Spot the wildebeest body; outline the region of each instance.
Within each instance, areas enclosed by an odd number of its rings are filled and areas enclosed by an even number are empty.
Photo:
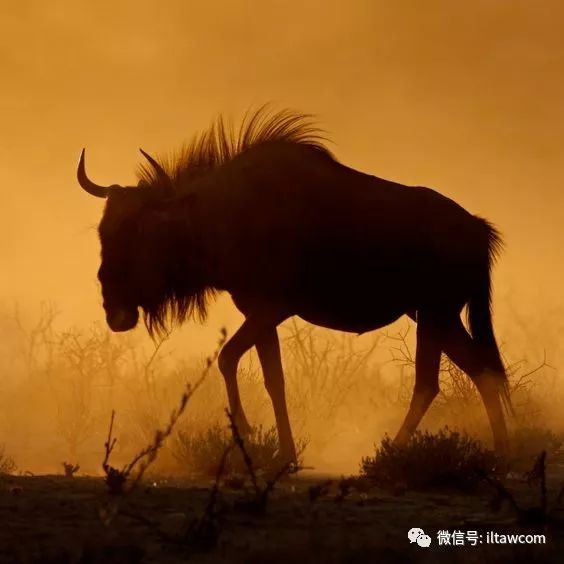
[[[487,252],[487,226],[483,220],[470,214],[453,201],[430,189],[405,186],[355,171],[306,146],[275,142],[251,149],[190,187],[190,195],[178,195],[178,211],[195,222],[200,244],[209,258],[210,276],[217,288],[230,292],[234,297],[252,295],[255,300],[282,301],[290,312],[316,324],[345,331],[362,332],[387,325],[405,313],[415,311],[423,305],[438,305],[451,293],[462,305],[468,301],[466,286],[470,285],[473,271],[472,255]]]
[[[275,411],[283,459],[295,459],[295,450],[286,406],[283,374],[276,326],[294,314],[320,326],[359,333],[385,326],[406,313],[417,321],[416,380],[411,406],[396,440],[407,441],[438,392],[440,356],[443,351],[471,376],[483,398],[499,451],[507,449],[507,432],[500,399],[507,398],[507,380],[494,335],[490,307],[490,270],[501,243],[497,231],[488,223],[432,189],[402,185],[352,170],[332,157],[304,117],[286,111],[269,117],[258,111],[234,137],[220,120],[191,144],[168,168],[143,152],[151,167],[142,169],[137,188],[100,187],[86,177],[83,151],[78,171],[79,184],[92,195],[108,198],[99,230],[102,247],[102,262],[99,273],[108,324],[116,332],[134,328],[141,308],[150,332],[162,330],[170,320],[181,322],[195,314],[205,317],[207,301],[219,291],[228,291],[246,319],[221,352],[218,365],[225,378],[230,407],[242,432],[249,428],[241,404],[236,375],[239,358],[255,345]],[[459,317],[465,304],[468,308],[468,331]]]

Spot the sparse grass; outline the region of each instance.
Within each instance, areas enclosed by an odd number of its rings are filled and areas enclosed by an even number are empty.
[[[479,483],[483,476],[493,475],[495,468],[495,456],[491,451],[484,449],[481,443],[467,435],[451,431],[446,427],[435,434],[417,431],[405,446],[396,446],[389,437],[385,438],[377,449],[374,456],[362,458],[360,474],[378,486],[395,488],[399,486],[411,489],[453,488],[463,490],[471,489]]]
[[[0,475],[12,474],[16,471],[17,467],[16,463],[12,457],[7,455],[5,451],[5,447],[2,445],[0,445]]]
[[[178,462],[181,470],[197,476],[213,477],[216,474],[222,455],[232,442],[231,434],[220,424],[216,423],[207,429],[198,431],[182,430],[177,433],[172,447],[174,456]]]
[[[195,477],[213,478],[216,474],[225,452],[233,443],[232,432],[226,427],[217,423],[204,430],[194,431],[184,430],[178,432],[173,447],[173,453],[183,471]],[[253,462],[254,470],[258,473],[268,474],[277,471],[279,463],[277,458],[279,451],[279,444],[275,427],[265,428],[260,425],[251,429],[250,434],[244,438],[245,449]],[[240,449],[234,449],[228,454],[224,468],[224,477],[230,479],[237,475],[244,476],[248,472]],[[298,441],[298,451],[303,452],[305,445],[305,441]]]

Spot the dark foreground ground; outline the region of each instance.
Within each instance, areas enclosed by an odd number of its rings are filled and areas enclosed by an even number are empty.
[[[365,493],[354,491],[340,502],[335,500],[338,490],[336,482],[328,491],[315,487],[324,480],[318,476],[290,478],[278,486],[263,515],[254,514],[242,500],[246,497],[244,489],[222,489],[219,505],[220,515],[216,529],[202,529],[200,535],[188,534],[189,542],[176,542],[191,520],[201,517],[210,497],[211,484],[156,484],[138,489],[122,502],[109,501],[102,478],[45,476],[0,477],[0,563],[153,563],[193,562],[266,563],[444,562],[562,562],[564,558],[564,510],[555,510],[547,525],[540,522],[534,511],[518,516],[508,502],[496,513],[490,506],[492,492],[488,489],[474,495],[371,490]],[[502,534],[546,534],[546,545],[504,545],[487,543],[487,532]],[[538,488],[530,488],[522,481],[516,480],[507,484],[523,510],[539,504]],[[462,531],[464,546],[438,546],[437,535],[439,530]],[[420,527],[431,537],[431,547],[423,548],[409,542],[406,532],[413,527]],[[482,538],[472,547],[465,531],[477,531]],[[555,482],[548,492],[549,507],[554,502],[559,484]],[[213,540],[214,530],[220,531],[217,540]]]

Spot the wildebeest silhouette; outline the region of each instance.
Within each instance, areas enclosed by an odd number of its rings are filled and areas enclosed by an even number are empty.
[[[282,458],[295,461],[296,453],[287,410],[277,326],[292,315],[334,330],[361,333],[386,326],[406,313],[417,322],[416,379],[410,408],[395,440],[405,442],[418,425],[439,390],[439,365],[442,351],[473,379],[484,401],[498,451],[504,454],[508,445],[503,403],[509,402],[506,376],[492,327],[490,274],[493,261],[501,247],[501,238],[493,226],[432,189],[402,185],[354,170],[337,161],[324,144],[324,139],[309,116],[285,110],[274,113],[265,107],[246,116],[237,132],[220,116],[207,131],[195,137],[175,158],[160,162],[143,152],[147,162],[140,167],[137,187],[99,186],[87,178],[83,150],[78,167],[78,183],[90,194],[108,199],[99,228],[102,254],[99,275],[108,326],[116,332],[135,328],[141,308],[150,334],[161,332],[171,323],[180,323],[194,316],[205,319],[208,301],[219,292],[227,290],[246,320],[220,352],[218,363],[226,383],[229,405],[241,432],[248,432],[249,426],[241,404],[236,375],[239,359],[255,345],[274,409]],[[463,307],[467,306],[469,333],[460,318]]]

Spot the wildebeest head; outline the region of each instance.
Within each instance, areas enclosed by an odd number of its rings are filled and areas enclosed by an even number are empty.
[[[114,331],[126,331],[136,327],[139,317],[139,307],[149,314],[158,310],[167,294],[164,265],[158,263],[165,260],[166,249],[162,243],[163,229],[155,229],[166,213],[163,206],[172,189],[170,179],[159,164],[147,154],[140,150],[152,167],[153,176],[157,181],[150,184],[141,180],[137,186],[123,187],[118,185],[102,186],[93,183],[86,175],[83,149],[78,167],[77,176],[81,187],[90,194],[107,200],[104,214],[99,226],[99,234],[101,245],[101,263],[98,274],[102,289],[103,305],[109,327]]]
[[[216,221],[210,214],[215,213],[216,203],[214,197],[206,196],[207,189],[215,185],[213,179],[206,181],[207,175],[253,147],[273,142],[273,148],[281,143],[302,145],[311,151],[331,157],[323,142],[323,137],[308,116],[286,110],[272,113],[267,105],[247,114],[238,131],[219,116],[209,129],[195,136],[166,167],[166,172],[159,163],[142,151],[147,162],[140,172],[138,186],[98,186],[86,176],[83,150],[78,169],[78,180],[83,189],[94,196],[108,199],[104,215],[99,227],[102,261],[99,273],[108,325],[115,331],[129,330],[137,324],[141,307],[149,333],[166,331],[173,322],[180,323],[194,316],[202,320],[206,317],[208,303],[219,289],[226,289],[224,275],[216,255],[229,254],[220,248],[229,232],[217,237]],[[231,177],[227,189],[233,189]]]

